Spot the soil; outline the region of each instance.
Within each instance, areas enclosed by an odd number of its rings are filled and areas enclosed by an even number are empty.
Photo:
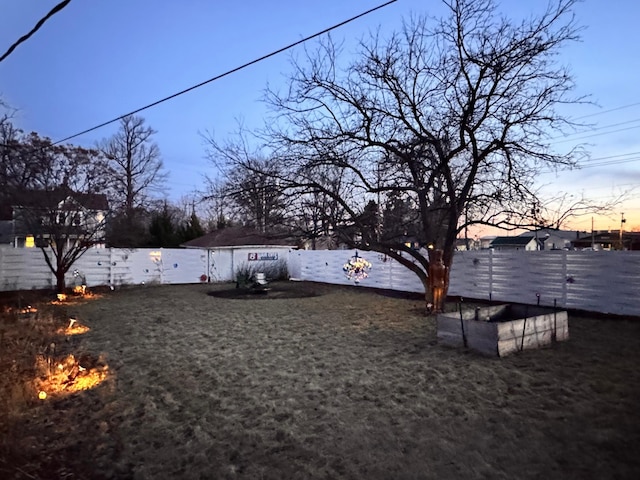
[[[607,319],[570,314],[570,341],[500,359],[437,345],[434,317],[423,314],[424,301],[412,296],[390,295],[366,289],[292,282],[271,284],[269,293],[226,299],[235,285],[145,286],[105,292],[99,297],[55,305],[40,303],[36,314],[24,312],[26,296],[12,298],[12,310],[4,308],[0,330],[0,478],[132,479],[197,478],[236,479],[539,479],[640,479],[640,320],[628,318]],[[43,365],[64,370],[64,382],[56,387]],[[82,327],[75,336],[68,328],[71,316]],[[46,399],[37,396],[49,389]]]

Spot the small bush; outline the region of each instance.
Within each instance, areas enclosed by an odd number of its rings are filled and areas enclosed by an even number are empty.
[[[264,273],[268,281],[284,280],[288,280],[288,267],[286,261],[282,260],[278,260],[277,262],[257,262],[253,264],[242,263],[235,271],[235,278],[238,283],[246,284],[252,282],[256,273]]]

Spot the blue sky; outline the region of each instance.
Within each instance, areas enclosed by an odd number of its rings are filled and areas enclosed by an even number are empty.
[[[284,1],[129,0],[74,0],[0,64],[0,98],[19,110],[16,119],[18,126],[58,140],[89,128],[219,74],[385,2],[381,1]],[[605,199],[617,192],[640,184],[640,62],[638,58],[640,4],[634,0],[587,0],[576,7],[577,20],[586,27],[582,41],[566,49],[559,60],[570,66],[577,80],[579,94],[589,94],[600,107],[586,106],[571,110],[573,115],[593,115],[584,120],[594,123],[593,130],[557,142],[557,148],[567,147],[579,138],[588,143],[593,159],[580,171],[541,177],[549,192],[561,191]],[[169,177],[169,197],[175,199],[203,186],[202,174],[210,172],[200,131],[213,131],[219,140],[236,129],[238,118],[249,128],[261,126],[268,111],[261,100],[266,83],[277,86],[290,69],[287,52],[141,113],[157,132],[156,137]],[[334,37],[350,43],[380,25],[389,32],[412,12],[437,14],[443,10],[439,0],[399,0],[393,4],[334,32]],[[0,50],[4,50],[36,23],[59,0],[26,1],[0,0]],[[547,0],[527,1],[503,0],[500,8],[516,18],[544,8]],[[626,227],[640,226],[640,195],[637,191],[620,209],[630,220]],[[116,126],[111,125],[72,140],[77,144],[88,146],[114,133]],[[618,213],[609,220],[601,218],[595,228],[619,228]],[[590,217],[574,226],[590,229]],[[590,166],[621,159],[624,163]],[[609,114],[601,112],[625,106]]]

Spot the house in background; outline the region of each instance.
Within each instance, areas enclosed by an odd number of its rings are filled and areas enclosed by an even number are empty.
[[[35,247],[37,238],[47,239],[61,232],[68,242],[85,237],[89,238],[97,246],[104,246],[105,230],[105,220],[107,216],[109,207],[107,197],[102,194],[82,194],[61,190],[51,192],[37,191],[27,191],[11,195],[6,194],[0,197],[0,244],[10,245],[16,248],[28,248]],[[37,227],[34,227],[38,216]]]
[[[518,235],[521,237],[528,237],[536,239],[538,240],[540,250],[550,250],[569,249],[573,247],[573,242],[586,234],[586,232],[559,230],[546,228],[533,231],[528,231]]]
[[[484,236],[480,237],[479,242],[479,248],[482,249],[490,249],[492,241],[498,237],[494,235],[486,235],[488,236]]]
[[[493,239],[490,244],[490,248],[497,251],[502,251],[507,250],[511,251],[515,250],[532,251],[538,250],[538,243],[534,237],[506,236],[498,236]]]
[[[456,251],[478,250],[480,247],[481,240],[472,238],[457,238],[455,247]]]
[[[180,245],[186,248],[200,248],[204,249],[250,247],[269,247],[296,248],[297,241],[288,234],[271,232],[263,233],[251,227],[228,227],[215,230],[201,237],[186,242]]]
[[[573,246],[579,250],[585,249],[601,251],[624,249],[622,250],[640,250],[640,232],[622,232],[622,239],[619,230],[613,230],[611,231],[597,231],[589,234],[585,234],[573,242]]]

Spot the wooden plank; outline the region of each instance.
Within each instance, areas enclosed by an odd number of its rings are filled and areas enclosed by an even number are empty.
[[[498,342],[498,351],[500,356],[504,356],[517,351],[539,348],[553,344],[553,333],[550,329],[546,331],[540,332],[534,335],[528,335],[524,337],[524,339],[513,338],[508,340],[502,340]]]
[[[509,341],[513,339],[519,342],[522,341],[523,336],[522,331],[513,330],[509,335],[501,335],[497,341]],[[524,337],[526,338],[539,335],[546,334],[553,335],[553,328],[545,329],[544,330],[540,329],[535,331],[529,331],[529,333],[525,332]],[[556,340],[560,341],[568,338],[568,328],[559,327],[556,332]]]
[[[451,333],[447,332],[442,332],[438,331],[437,336],[438,342],[445,345],[457,347],[459,346],[463,346],[463,342],[462,337],[460,333],[456,334]]]
[[[473,350],[480,353],[487,355],[494,356],[498,355],[498,344],[494,339],[493,341],[485,338],[471,337],[468,340],[468,347]]]
[[[522,336],[524,327],[525,331],[524,334],[529,335],[539,331],[553,330],[555,325],[558,331],[564,330],[568,330],[568,316],[566,311],[557,311],[554,319],[554,313],[527,318],[525,326],[525,319],[519,319],[506,322],[498,322],[498,339],[506,339],[515,336]]]
[[[514,352],[529,349],[538,348],[552,344],[554,340],[561,341],[568,339],[568,316],[566,311],[557,311],[544,314],[525,319],[519,319],[508,322],[489,322],[464,319],[463,323],[468,348],[483,354],[504,356]],[[445,345],[459,347],[463,345],[463,339],[459,316],[451,314],[437,316],[437,337],[439,342]]]

